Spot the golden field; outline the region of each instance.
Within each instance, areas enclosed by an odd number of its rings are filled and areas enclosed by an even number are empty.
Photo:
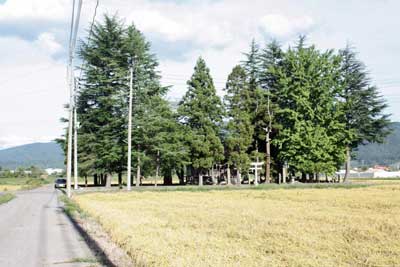
[[[23,187],[19,185],[0,185],[0,192],[9,191],[16,191],[21,189]]]
[[[74,196],[76,203],[86,212],[96,218],[117,244],[124,248],[135,262],[143,266],[400,266],[400,183],[359,188],[321,189],[234,190],[214,191],[149,191],[125,193],[93,193]]]

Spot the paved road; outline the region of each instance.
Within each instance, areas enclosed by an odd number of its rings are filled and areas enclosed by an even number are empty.
[[[61,267],[84,266],[93,266],[93,263],[89,263],[90,259],[94,259],[93,255],[83,238],[79,234],[62,210],[62,204],[58,199],[60,192],[55,190],[50,185],[38,189],[16,193],[17,197],[9,203],[0,205],[0,267],[28,267],[57,266]]]

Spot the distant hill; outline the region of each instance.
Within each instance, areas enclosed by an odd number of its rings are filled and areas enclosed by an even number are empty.
[[[49,143],[36,143],[14,147],[6,149],[0,150],[0,167],[8,169],[14,169],[18,167],[28,167],[33,165],[42,168],[64,168],[64,155],[62,149],[57,143],[51,142]]]
[[[392,124],[393,132],[387,139],[385,144],[371,144],[364,146],[360,146],[357,152],[357,158],[354,163],[357,165],[391,165],[400,163],[400,122],[396,122]]]

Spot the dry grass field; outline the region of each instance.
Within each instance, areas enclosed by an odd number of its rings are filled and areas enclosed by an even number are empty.
[[[9,191],[16,191],[21,189],[23,187],[20,185],[1,185],[0,183],[0,192]]]
[[[153,192],[149,191],[126,193],[95,193],[78,195],[73,198],[83,210],[97,219],[114,240],[127,251],[134,261],[144,266],[382,266],[400,266],[400,183],[348,189],[341,188],[315,189],[235,190],[190,192],[178,191]]]

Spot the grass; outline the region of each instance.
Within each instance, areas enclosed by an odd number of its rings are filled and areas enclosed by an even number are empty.
[[[91,258],[76,258],[69,260],[60,262],[56,262],[54,263],[55,265],[60,264],[77,263],[98,263],[97,259]]]
[[[7,194],[0,194],[0,205],[10,201],[14,198],[16,197],[14,195],[10,193],[5,193]]]
[[[126,193],[96,193],[77,195],[74,199],[81,209],[98,220],[114,241],[127,251],[134,262],[150,266],[396,266],[400,261],[400,182],[398,184],[318,188],[299,188],[268,190],[273,187],[261,187],[257,190],[206,190],[202,191],[188,190],[146,191]]]
[[[47,184],[51,181],[41,178],[0,178],[0,192],[3,191],[7,191],[26,190],[30,190],[41,186],[45,184]]]

